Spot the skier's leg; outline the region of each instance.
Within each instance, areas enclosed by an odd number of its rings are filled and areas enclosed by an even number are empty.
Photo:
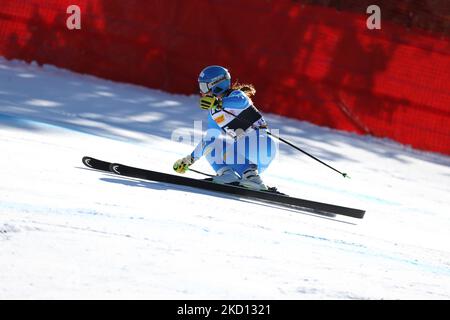
[[[277,153],[277,145],[273,138],[265,133],[259,136],[259,140],[257,153],[258,157],[257,162],[259,174],[260,173],[264,172],[269,166],[275,158]]]
[[[241,176],[241,185],[255,189],[267,189],[267,188],[258,174],[266,170],[275,157],[277,149],[274,140],[264,131],[254,131],[253,136],[249,134],[249,135],[241,139],[245,139],[245,147],[241,145],[238,149],[238,153],[244,154],[245,162],[237,164],[232,168]]]
[[[237,143],[237,152],[236,150],[238,160],[235,165],[233,165],[234,170],[240,175],[250,167],[254,167],[255,166],[259,173],[264,172],[269,166],[277,154],[277,147],[275,141],[265,132],[257,132],[256,130],[254,136],[247,136],[242,138],[242,143]]]
[[[207,152],[205,157],[209,163],[216,172],[217,176],[213,178],[213,181],[219,183],[231,183],[240,181],[240,176],[237,175],[233,169],[233,165],[235,161],[233,157],[234,143],[230,143],[220,137],[212,144],[211,150]]]

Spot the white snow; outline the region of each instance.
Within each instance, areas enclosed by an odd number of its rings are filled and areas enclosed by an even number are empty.
[[[81,159],[84,155],[170,173],[174,161],[190,152],[201,131],[193,122],[207,117],[197,106],[197,97],[170,94],[137,86],[116,83],[47,66],[41,67],[0,59],[0,299],[450,299],[450,157],[417,151],[388,140],[355,135],[273,115],[266,115],[271,127],[279,129],[281,135],[317,157],[351,176],[348,180],[286,145],[280,145],[281,154],[263,176],[266,182],[293,196],[367,210],[363,220],[340,216],[333,218],[252,203],[194,189],[136,180],[90,170],[82,166]],[[212,173],[205,159],[195,164],[196,169]],[[171,141],[176,134],[188,135],[182,142]],[[191,177],[202,177],[190,172]]]

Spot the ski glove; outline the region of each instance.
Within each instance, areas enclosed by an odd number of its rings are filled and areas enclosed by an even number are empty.
[[[176,161],[173,166],[173,168],[176,172],[184,174],[182,173],[184,173],[188,170],[189,166],[193,164],[195,162],[194,158],[190,155]]]
[[[212,109],[221,108],[222,102],[221,100],[214,96],[211,96],[207,95],[209,96],[204,96],[200,98],[200,108],[205,109],[203,110],[208,110]]]

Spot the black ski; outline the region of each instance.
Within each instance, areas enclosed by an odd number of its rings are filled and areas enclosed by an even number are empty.
[[[83,157],[83,163],[88,167],[100,170],[112,172],[124,176],[141,179],[191,187],[241,196],[248,198],[259,200],[287,207],[294,207],[313,212],[343,215],[355,218],[364,218],[365,210],[356,209],[324,203],[296,198],[274,192],[264,191],[258,191],[252,190],[238,186],[219,184],[204,180],[196,179],[164,173],[132,167],[120,164],[107,162],[88,157]]]
[[[110,171],[110,169],[109,168],[111,163],[109,162],[104,161],[100,160],[85,156],[82,159],[83,164],[91,168],[104,171]]]

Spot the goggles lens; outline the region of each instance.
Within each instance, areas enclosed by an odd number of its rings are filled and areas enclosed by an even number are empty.
[[[210,91],[208,83],[203,82],[199,82],[199,87],[201,92],[205,94],[209,92]]]

